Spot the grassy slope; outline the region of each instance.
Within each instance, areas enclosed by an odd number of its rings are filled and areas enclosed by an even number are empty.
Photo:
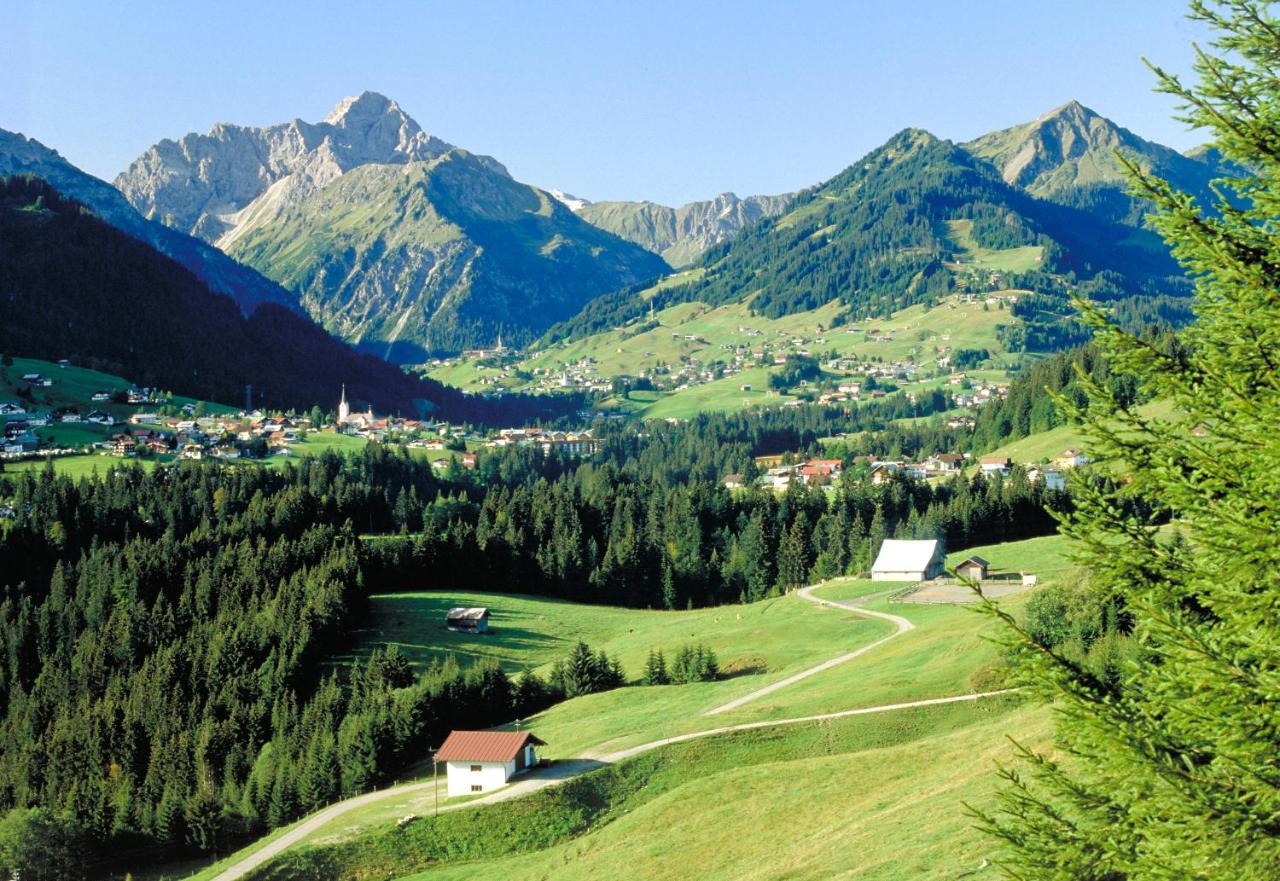
[[[960,266],[1011,272],[1025,272],[1038,268],[1043,256],[1043,246],[1026,246],[1004,249],[992,249],[979,246],[972,237],[972,220],[948,220],[946,224],[951,239],[961,251]]]
[[[1080,449],[1086,446],[1085,437],[1078,426],[1064,425],[1010,442],[994,450],[992,454],[1006,455],[1016,462],[1041,462],[1050,461],[1067,449],[1072,447]],[[1153,401],[1138,407],[1139,412],[1149,418],[1156,418],[1168,421],[1176,421],[1173,405],[1170,401]]]
[[[711,683],[655,688],[631,687],[565,702],[523,723],[549,742],[545,754],[552,757],[606,752],[665,736],[743,722],[764,721],[997,688],[998,649],[983,638],[995,632],[990,621],[965,607],[897,605],[873,599],[868,607],[907,616],[917,628],[857,659],[727,713],[705,718],[700,712],[887,632],[887,626],[787,597],[747,606],[673,613],[619,610],[520,596],[436,593],[396,595],[375,600],[375,614],[391,628],[362,635],[366,650],[381,641],[396,640],[419,661],[448,652],[498,657],[509,669],[546,662],[580,637],[621,656],[630,675],[636,675],[650,644],[667,647],[701,638],[718,651],[722,662],[764,660],[769,670]],[[699,757],[694,767],[680,774],[684,795],[669,794],[633,814],[639,818],[651,811],[661,824],[680,811],[719,811],[724,792],[750,792],[727,815],[749,817],[768,806],[753,796],[771,781],[787,781],[769,796],[791,806],[807,803],[832,773],[843,788],[840,797],[818,799],[852,805],[836,825],[861,843],[853,848],[834,841],[824,857],[804,872],[839,871],[872,840],[903,841],[901,825],[913,811],[934,818],[927,829],[910,829],[911,853],[920,856],[897,876],[885,857],[857,865],[884,878],[944,877],[948,853],[978,853],[962,834],[967,825],[954,811],[960,798],[979,798],[990,784],[988,756],[1004,753],[1004,733],[1035,741],[1044,728],[1043,710],[1019,710],[1005,727],[985,704],[938,707],[762,731],[745,739],[774,754],[756,754],[750,764],[784,759],[778,751],[795,737],[821,736],[824,748],[785,758],[790,764],[763,770],[760,780],[699,782],[705,774],[742,774],[729,746],[744,736],[718,737],[685,745]],[[426,791],[366,806],[335,820],[306,841],[329,842],[388,827],[406,813],[428,814],[434,797]],[[1061,569],[1061,539],[1051,537],[973,550],[1000,566],[1050,573]],[[452,602],[482,602],[495,609],[493,641],[451,633],[437,626],[437,613]],[[684,864],[674,847],[627,855],[646,867],[640,877],[671,877]],[[572,861],[579,845],[610,854],[636,834],[656,843],[658,834],[638,827],[626,836],[598,846],[594,835],[535,858]],[[820,596],[846,598],[891,590],[898,585],[843,578],[819,589]],[[500,861],[445,870],[437,877],[484,877],[524,866]],[[788,877],[775,859],[800,860],[805,845],[787,843],[762,864],[760,877]],[[872,747],[887,750],[817,769],[833,753]],[[832,745],[855,727],[862,733],[839,750]],[[1026,601],[1024,594],[1004,601],[1012,609]],[[726,863],[726,874],[743,869],[736,859]],[[976,725],[947,739],[958,726]],[[896,793],[905,780],[912,792]]]
[[[155,409],[149,405],[134,405],[92,401],[95,392],[128,389],[132,384],[122,377],[74,366],[60,367],[53,362],[15,357],[13,367],[0,368],[0,401],[18,401],[17,390],[28,385],[20,379],[26,373],[39,373],[53,380],[52,387],[33,389],[35,403],[27,405],[43,412],[60,407],[75,407],[83,416],[94,410],[102,410],[123,421],[134,413]],[[59,446],[82,447],[106,439],[121,429],[87,423],[58,423],[34,430],[41,439]],[[103,473],[124,461],[101,455],[76,455],[54,459],[55,471],[76,479],[96,472]],[[44,469],[45,460],[28,460],[5,464],[6,472],[13,473]],[[204,409],[210,415],[235,412],[232,407],[204,401]],[[173,406],[201,403],[197,399],[173,395]],[[148,459],[139,461],[147,468],[154,467],[156,459]]]
[[[1037,538],[986,546],[979,546],[947,554],[947,565],[949,569],[962,562],[971,555],[981,556],[990,562],[992,574],[1005,571],[1034,573],[1043,579],[1056,576],[1073,566],[1068,556],[1069,548],[1067,538],[1057,535]]]
[[[625,339],[628,330],[613,330],[549,348],[523,359],[518,366],[529,372],[539,368],[557,374],[586,357],[594,359],[599,376],[637,375],[662,363],[678,367],[683,358],[695,358],[705,363],[733,358],[724,346],[744,345],[750,351],[769,343],[778,354],[789,340],[803,340],[794,346],[823,356],[834,350],[838,355],[894,361],[912,358],[919,364],[932,365],[944,347],[989,350],[1002,365],[1026,358],[1004,352],[996,337],[996,326],[1017,321],[1007,311],[950,301],[931,309],[917,306],[902,310],[890,319],[831,329],[831,324],[839,310],[835,304],[774,319],[752,315],[744,302],[713,308],[701,303],[681,303],[654,313],[660,327]],[[762,403],[782,403],[787,397],[767,394],[769,367],[762,367],[662,397],[638,407],[626,405],[652,418],[687,417],[701,410],[731,410]],[[497,375],[492,368],[480,370],[474,362],[456,362],[434,369],[429,375],[443,382],[474,390],[482,379]],[[874,339],[866,332],[873,329],[888,340]],[[750,393],[739,390],[744,382],[754,386]],[[996,370],[990,378],[1003,378],[1003,371]]]
[[[979,705],[903,712],[890,719],[865,718],[770,732],[753,752],[743,755],[729,737],[703,743],[691,777],[594,832],[529,856],[443,866],[412,876],[413,881],[556,879],[560,881],[620,877],[738,881],[742,879],[910,879],[997,878],[997,871],[983,864],[993,844],[975,835],[962,802],[986,800],[994,787],[993,763],[1012,758],[1007,734],[1041,747],[1049,742],[1049,713],[1041,707],[1002,712],[996,707]]]

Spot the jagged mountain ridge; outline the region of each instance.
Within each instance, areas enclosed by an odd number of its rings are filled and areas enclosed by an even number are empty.
[[[84,204],[106,222],[127,234],[146,243],[185,266],[213,290],[232,298],[246,315],[263,303],[272,303],[299,310],[296,297],[255,270],[239,264],[211,245],[141,216],[118,190],[109,184],[75,167],[54,150],[21,134],[0,129],[0,175],[34,175],[52,184],[59,192]]]
[[[189,228],[297,293],[310,315],[344,338],[391,361],[417,362],[434,353],[492,344],[499,334],[513,344],[529,340],[600,294],[662,274],[670,268],[660,257],[583,221],[547,193],[514,180],[497,160],[469,153],[428,135],[392,101],[372,92],[341,102],[324,122],[312,125],[298,121],[261,129],[222,125],[206,136],[193,135],[155,145],[116,180],[135,207],[169,224]]]
[[[672,267],[680,268],[692,264],[708,249],[735,237],[746,227],[766,217],[775,216],[783,211],[792,198],[792,194],[740,198],[732,193],[723,193],[713,199],[691,202],[676,208],[652,202],[609,201],[591,202],[551,191],[581,217],[595,225],[662,256]]]
[[[505,341],[520,344],[553,322],[575,313],[589,296],[659,275],[668,268],[660,258],[579,220],[552,196],[495,172],[478,158],[457,148],[429,162],[366,166],[352,171],[287,212],[276,223],[246,232],[230,249],[233,256],[270,269],[285,285],[302,292],[304,305],[333,332],[393,361],[421,361],[429,351],[454,350],[503,335]]]
[[[313,124],[297,119],[279,125],[256,127],[219,123],[206,135],[190,133],[176,141],[165,139],[153,146],[116,178],[115,185],[141,213],[224,248],[246,229],[261,225],[349,171],[366,164],[393,164],[434,159],[454,147],[427,133],[393,101],[377,93],[368,92],[341,100],[323,121]],[[496,160],[487,159],[497,171],[506,172]]]

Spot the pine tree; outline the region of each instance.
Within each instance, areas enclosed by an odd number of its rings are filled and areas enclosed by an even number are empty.
[[[1196,0],[1191,16],[1215,30],[1214,54],[1198,52],[1194,87],[1156,69],[1163,90],[1182,100],[1185,121],[1212,134],[1211,145],[1247,176],[1222,186],[1218,203],[1206,208],[1130,164],[1135,190],[1153,202],[1157,228],[1196,281],[1196,320],[1173,352],[1118,331],[1095,307],[1084,308],[1115,370],[1176,407],[1174,418],[1145,415],[1095,379],[1084,377],[1090,405],[1084,416],[1092,454],[1109,459],[1133,478],[1131,485],[1078,481],[1077,512],[1063,525],[1100,591],[1129,615],[1141,655],[1112,678],[1098,675],[1041,643],[1003,614],[1012,634],[1033,647],[1032,680],[1057,703],[1061,762],[1027,751],[1027,773],[1011,770],[998,808],[981,815],[984,826],[1007,845],[1009,877],[1101,881],[1188,879],[1258,881],[1280,877],[1280,707],[1277,702],[1280,637],[1276,575],[1280,567],[1280,366],[1280,138],[1280,23],[1260,4],[1243,0],[1211,5]],[[1126,502],[1135,496],[1155,503],[1154,513],[1140,518]],[[1186,540],[1175,540],[1156,526],[1172,518]]]
[[[670,681],[666,666],[665,659],[661,650],[651,650],[647,658],[645,672],[643,681],[645,685],[665,685]]]

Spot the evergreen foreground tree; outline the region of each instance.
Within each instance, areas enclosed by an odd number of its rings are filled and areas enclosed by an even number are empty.
[[[1092,382],[1086,424],[1094,449],[1133,477],[1129,486],[1079,488],[1076,511],[1064,524],[1097,585],[1124,608],[1140,650],[1115,679],[1095,675],[997,611],[1034,658],[1028,674],[1057,704],[1060,759],[1026,751],[1024,768],[1006,770],[1001,802],[979,822],[1005,844],[1008,877],[1062,881],[1163,881],[1170,879],[1270,881],[1280,877],[1280,308],[1280,24],[1263,4],[1236,0],[1223,4],[1192,3],[1192,17],[1215,30],[1214,53],[1197,52],[1195,87],[1156,69],[1163,90],[1181,99],[1186,121],[1212,133],[1212,145],[1247,176],[1222,185],[1218,203],[1207,208],[1132,168],[1136,189],[1155,203],[1159,230],[1197,283],[1197,322],[1185,332],[1184,346],[1175,355],[1108,327],[1098,312],[1086,309],[1116,367],[1177,408],[1171,418],[1146,417]],[[1151,517],[1123,516],[1121,502],[1133,494],[1158,504]]]

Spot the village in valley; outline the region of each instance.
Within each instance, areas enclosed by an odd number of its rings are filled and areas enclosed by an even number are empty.
[[[909,398],[939,387],[949,391],[957,408],[970,409],[1005,393],[1009,369],[1021,363],[1021,358],[1003,355],[998,332],[1001,323],[1015,323],[1009,311],[1018,303],[1021,291],[1001,291],[987,294],[955,293],[931,307],[913,307],[887,319],[847,323],[829,307],[776,320],[755,316],[741,306],[713,308],[698,304],[680,304],[587,340],[565,341],[540,350],[518,351],[502,345],[466,351],[455,357],[434,359],[421,367],[431,376],[491,396],[510,392],[577,393],[626,411],[662,398],[703,400],[707,386],[716,389],[725,406],[799,406],[805,403],[848,406],[902,392]]]

